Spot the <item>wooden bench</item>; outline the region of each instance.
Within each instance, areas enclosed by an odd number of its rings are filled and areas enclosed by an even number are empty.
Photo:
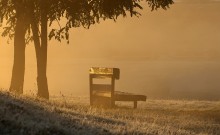
[[[130,101],[134,102],[134,108],[137,108],[137,101],[146,101],[146,96],[144,95],[140,95],[123,92],[117,91],[115,91],[115,80],[118,80],[120,75],[120,69],[116,68],[107,68],[93,67],[91,68],[90,69],[90,83],[90,104],[93,105],[101,105],[114,107],[115,105],[115,101]],[[108,79],[108,78],[110,79],[110,83],[99,84],[95,83],[94,84],[94,79]]]

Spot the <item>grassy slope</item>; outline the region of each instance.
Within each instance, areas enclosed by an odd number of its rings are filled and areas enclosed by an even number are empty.
[[[134,110],[131,103],[117,103],[118,107],[114,109],[95,108],[91,108],[88,103],[88,98],[84,97],[76,97],[72,98],[64,97],[53,97],[50,101],[46,101],[29,97],[12,95],[4,92],[0,92],[0,134],[35,134],[39,135],[52,134],[162,134],[216,134],[220,134],[220,102],[198,101],[188,101],[166,100],[149,100],[145,103],[140,103],[137,109]]]

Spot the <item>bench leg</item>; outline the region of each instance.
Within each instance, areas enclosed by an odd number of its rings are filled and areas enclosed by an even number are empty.
[[[112,108],[115,107],[115,101],[113,100],[111,100],[111,106]]]
[[[90,105],[93,106],[93,100],[91,96],[90,97]]]
[[[138,108],[137,107],[137,101],[134,101],[134,109]]]

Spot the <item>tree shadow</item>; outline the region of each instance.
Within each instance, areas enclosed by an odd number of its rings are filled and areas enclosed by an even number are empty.
[[[72,111],[68,112],[68,110],[61,110],[51,105],[48,101],[21,97],[9,94],[9,93],[0,92],[0,134],[10,134],[14,135],[25,134],[31,134],[44,135],[51,134],[55,135],[70,134],[114,134],[106,126],[102,126],[103,124],[111,126],[118,125],[123,127],[126,126],[126,123],[122,121],[103,117],[90,114],[81,114],[77,112]],[[138,134],[144,134],[143,132]],[[66,108],[61,108],[64,109]]]

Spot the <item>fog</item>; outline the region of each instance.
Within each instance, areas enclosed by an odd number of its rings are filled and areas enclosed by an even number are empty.
[[[127,92],[132,92],[146,95],[150,98],[168,98],[191,99],[206,99],[213,100],[220,99],[220,6],[220,2],[216,0],[176,0],[176,3],[167,10],[160,10],[152,12],[147,8],[141,12],[142,16],[138,18],[135,17],[119,18],[116,23],[111,20],[103,21],[99,24],[94,25],[88,30],[81,28],[72,29],[70,35],[70,43],[68,46],[65,41],[59,43],[53,40],[49,42],[47,77],[48,75],[49,90],[50,94],[81,95],[89,96],[89,68],[94,66],[101,67],[116,67],[121,69],[120,80],[116,80],[116,90],[121,90]],[[8,45],[6,42],[7,38],[0,38],[0,88],[8,89],[10,85],[10,81],[13,62],[13,40]],[[25,93],[36,93],[37,89],[36,82],[36,62],[34,48],[33,44],[29,44],[26,49]]]

